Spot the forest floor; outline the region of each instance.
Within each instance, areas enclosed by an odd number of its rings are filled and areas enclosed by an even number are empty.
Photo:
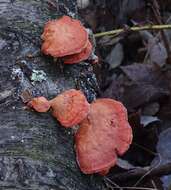
[[[118,166],[113,168],[110,172],[104,179],[107,189],[167,189],[171,188],[171,161],[171,69],[171,30],[142,30],[135,32],[129,28],[135,26],[171,24],[171,7],[169,1],[158,1],[154,0],[144,1],[135,0],[125,1],[127,0],[117,1],[93,1],[85,8],[79,10],[79,14],[84,21],[86,26],[92,29],[94,34],[121,28],[125,29],[121,33],[113,35],[105,35],[101,37],[96,37],[96,53],[99,58],[99,64],[93,65],[100,87],[99,97],[104,97],[113,98],[122,102],[126,107],[129,113],[129,121],[133,129],[134,135],[133,142],[130,149],[118,162]]]

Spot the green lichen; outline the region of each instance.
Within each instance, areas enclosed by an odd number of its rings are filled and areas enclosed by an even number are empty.
[[[46,73],[42,70],[34,70],[32,71],[31,80],[33,85],[37,82],[41,82],[47,80]]]

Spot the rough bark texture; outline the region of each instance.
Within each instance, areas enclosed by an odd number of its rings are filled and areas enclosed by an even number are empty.
[[[100,177],[83,175],[80,171],[76,163],[75,155],[73,145],[73,133],[71,130],[62,128],[52,117],[49,113],[41,114],[28,110],[24,110],[24,105],[19,97],[24,90],[30,90],[33,95],[42,95],[48,98],[54,97],[62,91],[72,88],[81,88],[85,93],[90,101],[95,98],[97,84],[91,66],[85,62],[76,66],[66,66],[61,69],[58,63],[53,63],[52,58],[48,58],[42,55],[40,51],[41,41],[40,36],[45,22],[51,18],[55,18],[62,14],[77,15],[76,4],[74,0],[57,1],[53,0],[0,0],[0,114],[0,189],[16,189],[47,190],[51,189],[66,190],[90,190],[103,189]],[[38,70],[43,70],[46,74],[46,80],[32,84],[30,77],[33,69]]]

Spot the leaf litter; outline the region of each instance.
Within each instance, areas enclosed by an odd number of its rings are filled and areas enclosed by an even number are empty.
[[[97,39],[96,53],[99,57],[99,65],[95,65],[94,69],[100,85],[100,97],[111,98],[121,101],[126,107],[129,113],[129,121],[134,133],[133,143],[129,151],[121,159],[118,163],[118,167],[111,170],[107,177],[103,178],[107,189],[164,189],[168,190],[171,183],[170,175],[166,176],[161,168],[165,162],[170,163],[171,149],[170,145],[171,141],[170,134],[171,124],[171,68],[169,64],[170,54],[167,45],[170,44],[171,35],[170,30],[164,31],[164,37],[161,31],[146,31],[132,32],[128,30],[120,35],[114,36],[104,36]],[[86,25],[91,27],[94,33],[107,31],[123,27],[124,25],[128,28],[134,25],[139,26],[146,24],[156,24],[159,22],[168,23],[171,16],[170,2],[158,0],[142,1],[127,0],[117,1],[96,1],[91,1],[87,8],[79,10],[80,15],[84,18]],[[144,168],[153,166],[155,160],[158,160],[156,167],[146,172],[142,177],[134,176],[133,179],[122,182],[113,181],[112,176],[122,173],[134,170],[138,172]],[[157,155],[166,156],[161,162],[157,159]],[[166,128],[164,123],[168,123]],[[159,175],[155,174],[156,170]],[[91,9],[91,14],[88,15]]]

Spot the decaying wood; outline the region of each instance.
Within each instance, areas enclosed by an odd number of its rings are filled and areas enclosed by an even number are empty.
[[[41,54],[40,50],[41,42],[40,36],[45,22],[50,19],[55,18],[61,15],[66,14],[74,16],[77,13],[75,0],[31,0],[27,1],[23,0],[0,0],[0,114],[0,189],[14,189],[48,190],[52,189],[65,190],[79,190],[102,189],[100,180],[95,177],[86,176],[81,173],[76,163],[75,154],[73,146],[73,135],[71,130],[62,128],[56,120],[52,118],[49,113],[42,114],[26,109],[20,97],[23,91],[30,91],[33,96],[42,95],[48,98],[52,98],[62,91],[72,88],[81,88],[87,96],[90,101],[94,99],[96,95],[96,80],[91,67],[88,63],[83,63],[76,66],[66,66],[61,69],[59,62],[54,63],[53,58],[48,58]],[[44,71],[39,73],[44,75],[41,82],[33,82],[31,76],[33,70],[40,71]]]

